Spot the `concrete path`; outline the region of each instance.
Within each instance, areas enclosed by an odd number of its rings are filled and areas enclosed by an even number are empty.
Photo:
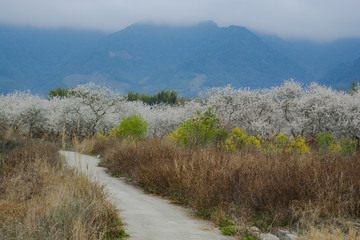
[[[105,173],[104,168],[97,167],[98,161],[96,157],[78,154],[73,152],[60,151],[65,157],[69,166],[77,168],[84,172],[94,181],[98,181],[105,186],[110,196],[110,200],[115,204],[117,208],[121,210],[120,214],[126,225],[124,226],[125,230],[130,236],[130,240],[201,240],[213,240],[217,239],[221,240],[230,239],[235,239],[222,235],[219,230],[215,228],[211,222],[204,221],[195,219],[191,217],[188,210],[178,206],[169,203],[169,201],[146,194],[141,190],[124,182],[124,180],[111,177]]]

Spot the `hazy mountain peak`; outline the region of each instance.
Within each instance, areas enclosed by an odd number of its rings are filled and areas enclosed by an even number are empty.
[[[163,89],[176,89],[179,93],[188,94],[194,94],[205,87],[222,86],[229,84],[235,87],[243,87],[262,88],[281,84],[283,80],[293,78],[297,81],[307,83],[314,80],[302,64],[307,62],[306,58],[297,58],[287,54],[292,51],[281,50],[265,39],[259,37],[244,27],[239,26],[219,27],[214,22],[208,21],[193,25],[174,26],[150,23],[137,23],[115,33],[105,36],[94,33],[70,32],[63,36],[60,30],[54,39],[54,30],[38,30],[34,31],[27,29],[25,33],[21,28],[6,33],[9,29],[0,29],[0,50],[0,92],[6,92],[16,88],[29,88],[33,91],[45,93],[49,90],[58,87],[70,87],[80,82],[84,83],[91,80],[118,88],[124,92],[129,90],[153,93]],[[319,58],[318,64],[326,60]],[[305,57],[307,49],[303,48]]]

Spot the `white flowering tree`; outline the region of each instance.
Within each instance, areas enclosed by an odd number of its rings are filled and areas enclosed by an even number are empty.
[[[49,121],[48,116],[48,101],[45,99],[37,95],[32,95],[29,91],[27,92],[16,91],[16,92],[7,95],[0,98],[1,110],[0,116],[2,121],[13,128],[16,131],[21,128],[26,129],[29,133],[31,135],[42,132],[46,132],[48,125]]]
[[[10,126],[16,130],[21,127],[31,134],[45,133],[59,135],[64,133],[69,136],[86,136],[93,135],[97,132],[109,133],[111,129],[119,124],[122,118],[140,114],[149,124],[148,134],[161,137],[169,134],[173,131],[185,120],[193,118],[197,110],[204,112],[208,107],[212,107],[214,112],[221,120],[221,124],[229,130],[235,127],[239,127],[253,135],[259,134],[264,137],[269,137],[276,133],[284,133],[295,136],[300,134],[306,137],[313,137],[322,132],[332,133],[336,137],[346,136],[360,141],[360,91],[354,91],[350,94],[345,92],[336,91],[328,87],[313,83],[306,87],[290,79],[280,86],[261,90],[235,89],[230,86],[209,89],[200,99],[194,99],[182,105],[173,106],[162,104],[150,106],[141,102],[129,102],[117,92],[106,87],[93,84],[80,85],[70,91],[67,97],[55,97],[48,99],[33,95],[29,92],[16,92],[0,97],[0,124]]]
[[[70,98],[75,101],[81,104],[71,110],[78,116],[78,120],[77,124],[79,130],[82,127],[83,131],[78,130],[78,135],[81,131],[86,135],[94,135],[97,130],[105,128],[99,125],[100,123],[105,124],[105,116],[114,112],[115,110],[115,105],[125,100],[119,93],[108,88],[104,86],[101,86],[91,83],[88,84],[80,85],[73,89]]]

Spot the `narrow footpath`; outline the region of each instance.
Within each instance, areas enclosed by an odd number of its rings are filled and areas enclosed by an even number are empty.
[[[222,235],[220,231],[214,227],[211,222],[196,219],[190,216],[189,210],[169,203],[169,200],[162,199],[145,193],[142,190],[128,184],[121,179],[115,178],[110,176],[105,172],[105,168],[98,167],[98,159],[94,157],[66,151],[59,152],[64,155],[68,165],[81,171],[89,176],[93,181],[97,181],[104,185],[106,190],[109,194],[110,199],[120,211],[120,214],[124,221],[125,225],[125,231],[130,235],[129,239],[134,240],[211,240],[215,240],[235,239]]]

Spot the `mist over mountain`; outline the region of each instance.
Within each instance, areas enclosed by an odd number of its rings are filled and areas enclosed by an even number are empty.
[[[349,83],[353,81],[360,83],[360,58],[358,58],[358,59],[352,62],[346,63],[341,64],[335,67],[325,74],[319,81],[321,83],[330,85],[338,89],[349,89]]]
[[[320,79],[327,71],[341,63],[353,61],[360,56],[360,40],[354,39],[344,40],[337,43],[327,44],[285,41],[274,37],[257,35],[243,27],[233,26],[223,28],[210,21],[192,26],[175,26],[148,24],[135,24],[112,34],[97,32],[60,29],[54,30],[0,26],[0,91],[5,93],[17,89],[30,89],[34,92],[44,94],[57,87],[71,87],[82,83],[93,82],[110,86],[124,92],[129,90],[153,93],[163,89],[176,89],[180,94],[192,96],[204,88],[230,84],[235,87],[263,88],[281,84],[285,80],[292,78],[300,82],[307,83]]]
[[[35,92],[43,92],[56,86],[52,81],[58,73],[54,71],[55,67],[62,62],[66,62],[74,52],[77,52],[85,46],[92,44],[105,35],[104,33],[95,31],[86,31],[63,29],[41,29],[30,27],[16,27],[0,25],[0,92],[8,92],[17,89],[30,89]]]
[[[329,71],[341,64],[351,62],[360,57],[360,38],[351,38],[341,39],[331,42],[325,42],[321,43],[304,40],[284,40],[275,36],[259,34],[259,37],[267,44],[274,49],[292,60],[309,73],[311,74],[314,81],[318,81],[324,77]],[[331,80],[327,83],[325,80],[324,84],[331,84]]]

